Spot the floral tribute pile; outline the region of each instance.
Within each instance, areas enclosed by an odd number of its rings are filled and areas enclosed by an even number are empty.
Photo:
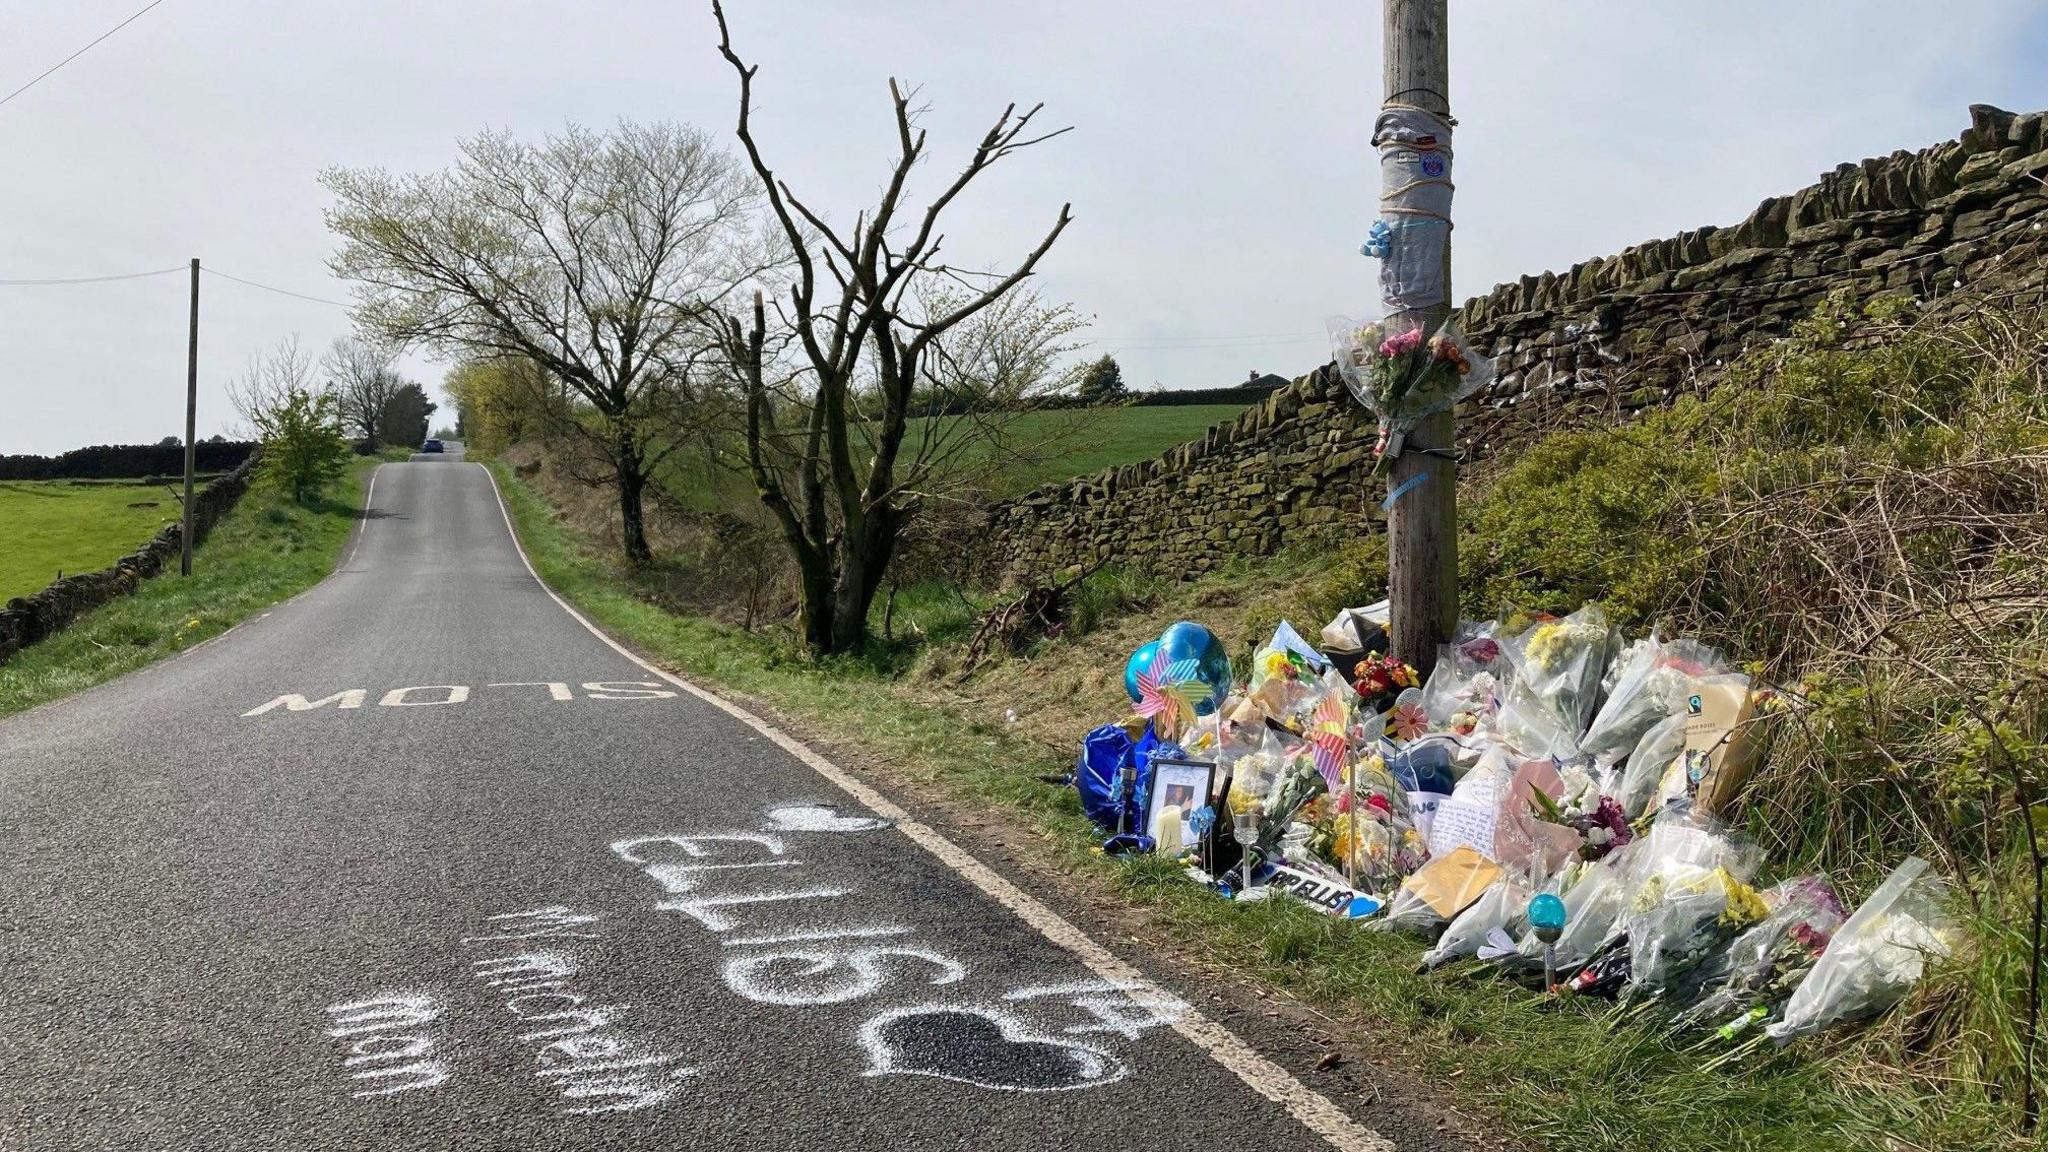
[[[1560,995],[1607,995],[1730,1043],[1717,1060],[1877,1014],[1904,998],[1932,961],[1949,955],[1960,937],[1944,885],[1923,860],[1909,859],[1852,915],[1826,876],[1803,875],[1762,883],[1763,852],[1721,818],[1745,786],[1762,730],[1784,711],[1775,695],[1703,643],[1648,636],[1625,643],[1596,604],[1562,617],[1517,612],[1462,625],[1426,680],[1388,655],[1372,609],[1351,609],[1324,629],[1317,648],[1285,623],[1252,655],[1248,682],[1230,682],[1213,635],[1186,621],[1167,633],[1185,660],[1206,659],[1207,679],[1166,686],[1156,644],[1134,653],[1128,684],[1142,714],[1090,734],[1075,779],[1110,851],[1168,851],[1185,859],[1190,876],[1234,900],[1297,895],[1373,929],[1414,932],[1432,939],[1424,964],[1482,964]],[[1170,731],[1148,719],[1163,694],[1189,703]]]

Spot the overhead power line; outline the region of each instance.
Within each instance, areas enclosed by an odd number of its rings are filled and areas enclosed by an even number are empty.
[[[130,24],[165,1],[153,0],[115,26],[0,99],[0,105],[4,105]]]
[[[1181,338],[1167,337],[1120,339],[1103,337],[1083,339],[1077,343],[1092,346],[1110,346],[1137,351],[1154,350],[1226,350],[1267,346],[1299,345],[1327,341],[1327,335],[1302,335],[1301,336],[1260,338],[1217,337],[1191,337]]]
[[[132,273],[85,277],[63,278],[0,279],[0,286],[48,286],[98,283],[145,278],[187,271],[186,264],[163,269]]]
[[[1319,334],[1184,335],[1156,334],[1148,336],[1107,337],[1087,337],[1076,342],[1084,346],[1113,346],[1130,351],[1216,350],[1221,351],[1322,342],[1327,336]],[[158,270],[114,275],[68,278],[0,279],[0,287],[75,285],[144,278],[188,271],[186,264]],[[354,306],[346,302],[295,291],[237,276],[202,264],[201,271],[208,275],[267,292],[336,308],[349,309]]]
[[[222,272],[202,264],[202,272],[230,281],[285,296],[345,309],[353,307],[348,303],[301,293],[250,280]]]

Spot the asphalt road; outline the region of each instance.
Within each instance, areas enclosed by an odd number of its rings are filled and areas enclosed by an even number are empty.
[[[877,796],[866,806],[758,729],[652,673],[594,635],[534,581],[513,543],[488,474],[455,452],[379,468],[368,512],[335,575],[306,594],[186,655],[0,723],[0,1149],[811,1149],[1301,1149],[1385,1146],[1343,1114],[1116,960]]]

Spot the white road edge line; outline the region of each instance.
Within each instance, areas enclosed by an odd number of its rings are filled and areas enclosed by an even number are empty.
[[[366,488],[362,507],[363,517],[347,557],[337,569],[337,571],[348,568],[352,564],[371,526],[375,483],[384,463],[380,463],[373,468],[369,482]]]
[[[985,894],[1007,908],[1048,940],[1072,953],[1097,976],[1157,995],[1179,1000],[1055,912],[925,824],[812,749],[731,701],[649,663],[599,629],[541,579],[525,552],[493,474],[487,466],[472,461],[487,473],[514,547],[532,578],[555,603],[599,640],[633,663],[753,728],[870,810],[893,821],[900,831]],[[1253,1090],[1282,1107],[1339,1152],[1396,1152],[1393,1143],[1349,1117],[1338,1105],[1308,1087],[1231,1032],[1191,1007],[1171,1026]]]

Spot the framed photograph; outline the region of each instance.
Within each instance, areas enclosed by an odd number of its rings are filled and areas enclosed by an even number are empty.
[[[1210,763],[1156,757],[1150,762],[1151,776],[1145,823],[1146,833],[1158,841],[1161,832],[1160,821],[1168,808],[1179,809],[1179,839],[1184,849],[1197,848],[1201,839],[1192,826],[1191,819],[1196,810],[1211,803],[1213,797],[1215,765]]]

